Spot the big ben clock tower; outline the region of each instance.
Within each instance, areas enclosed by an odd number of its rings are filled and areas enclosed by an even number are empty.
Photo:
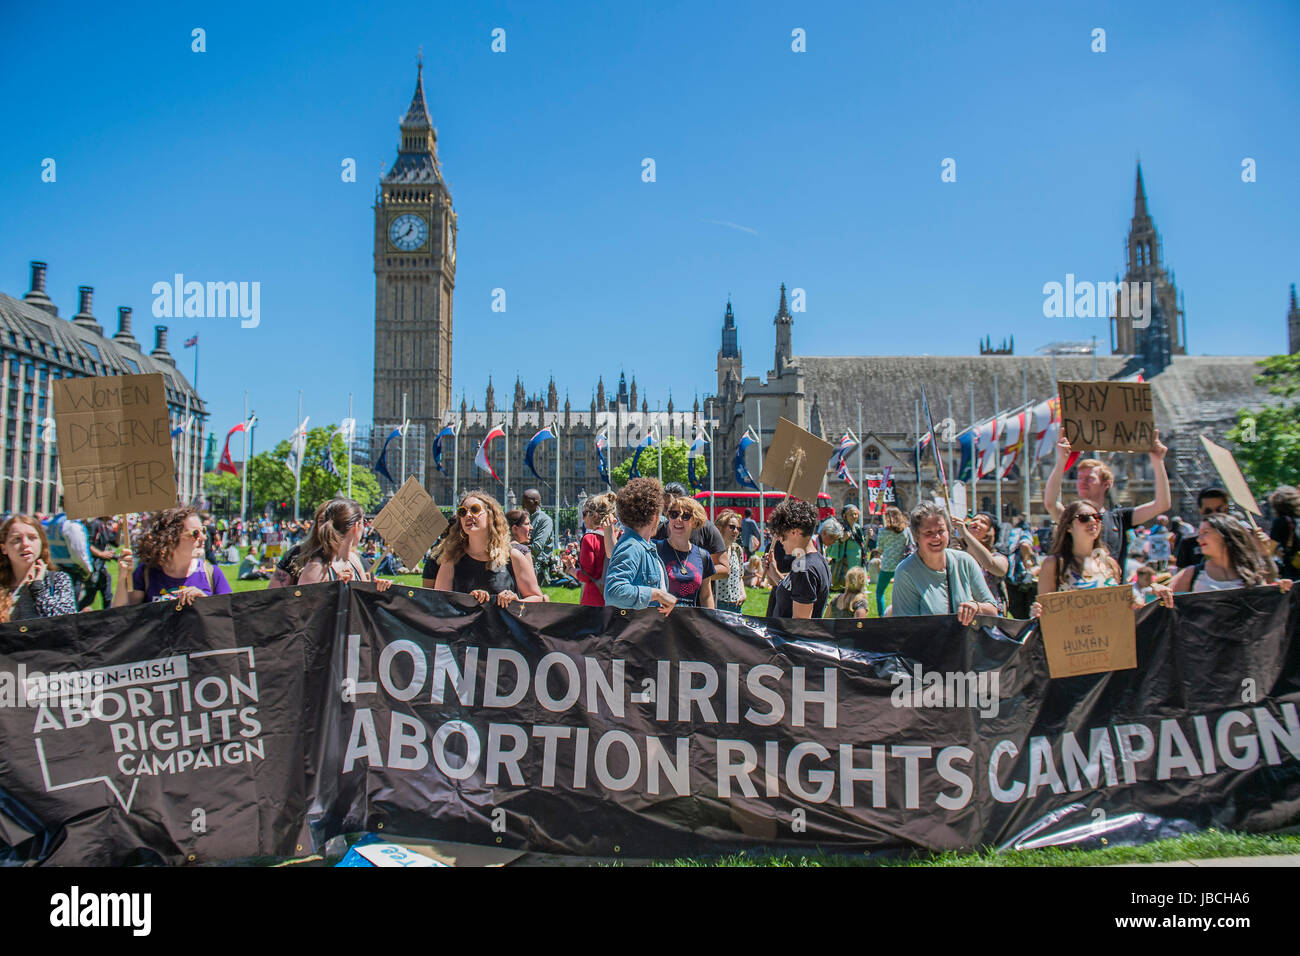
[[[411,446],[427,449],[438,429],[442,415],[451,408],[452,312],[456,255],[456,214],[441,172],[436,149],[436,134],[424,98],[421,61],[417,69],[417,81],[411,105],[401,123],[398,157],[380,183],[375,203],[374,268],[376,279],[375,321],[374,420],[377,432],[385,432],[401,423],[403,394],[414,434],[423,425],[424,441]],[[428,462],[408,456],[407,470],[425,481]],[[393,473],[399,484],[406,478]]]

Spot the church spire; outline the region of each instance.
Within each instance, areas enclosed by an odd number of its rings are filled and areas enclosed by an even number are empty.
[[[785,284],[781,283],[778,313],[774,318],[774,324],[776,328],[776,340],[774,374],[779,376],[787,366],[791,364],[793,360],[792,340],[791,329],[793,320],[787,304]]]
[[[1134,220],[1144,219],[1149,216],[1147,208],[1147,204],[1140,162],[1140,160],[1137,165],[1134,216]]]
[[[417,61],[417,80],[411,104],[401,124],[403,130],[410,129],[432,129],[432,123],[426,102],[422,79],[422,52]]]

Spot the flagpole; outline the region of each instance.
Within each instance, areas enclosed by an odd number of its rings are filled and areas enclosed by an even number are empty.
[[[403,420],[401,438],[401,482],[405,481],[407,474],[406,441],[407,411],[407,393],[403,391],[402,408],[402,418]]]
[[[300,478],[302,459],[306,449],[306,437],[304,433],[302,442],[303,446],[301,453],[295,448],[295,487],[294,510],[294,520],[298,521],[300,514]],[[296,429],[293,441],[296,447],[297,437],[297,430],[302,428],[302,392],[299,388],[298,395],[298,415],[297,420],[299,424]]]
[[[952,418],[952,399],[950,391],[947,397],[947,420],[948,424],[946,430],[948,434],[947,441],[947,463],[948,481],[956,481],[956,476],[953,470],[953,432],[955,428],[955,423]]]
[[[867,512],[865,505],[864,490],[865,486],[864,473],[864,458],[862,412],[862,404],[858,402],[858,429],[857,433],[858,443],[858,482],[859,516],[865,528]]]
[[[503,417],[503,422],[502,426],[504,443],[504,456],[505,454],[503,474],[504,476],[503,487],[503,507],[508,511],[510,508],[508,496],[509,492],[509,448],[508,419]]]
[[[979,511],[979,501],[977,495],[977,488],[980,469],[979,441],[980,436],[975,417],[975,395],[973,379],[970,388],[970,408],[972,435],[972,453],[971,457],[972,465],[970,494],[968,498],[968,514],[971,509]]]
[[[180,457],[180,477],[179,490],[182,504],[188,504],[188,498],[186,493],[189,487],[188,462],[189,424],[189,396],[188,391],[185,396],[185,405],[182,426]]]
[[[554,427],[556,439],[555,465],[556,469],[555,512],[555,539],[558,543],[560,530],[560,502],[561,498],[560,481],[561,433],[557,418]]]
[[[1026,529],[1030,527],[1030,466],[1034,460],[1030,447],[1030,437],[1033,427],[1033,412],[1030,408],[1027,412],[1028,418],[1022,427],[1021,441],[1022,445],[1021,457],[1023,462],[1025,487],[1022,511]],[[1027,374],[1027,366],[1022,364],[1022,401],[1027,407],[1028,403]]]
[[[255,454],[255,431],[256,421],[255,410],[251,410],[249,419],[246,420],[246,429],[248,433],[249,446],[249,461]],[[247,523],[247,518],[244,522]],[[245,470],[247,472],[247,465]]]
[[[458,477],[459,455],[459,433],[460,423],[453,420],[453,436],[455,443],[455,454],[453,460],[453,485],[451,497],[452,502],[456,502],[458,494]]]
[[[353,436],[356,430],[355,423],[353,416],[353,393],[349,393],[349,419],[350,423],[347,443],[348,469],[348,476],[347,480],[348,490],[348,497],[352,498],[353,493],[352,486],[352,452]]]
[[[917,504],[921,504],[921,487],[920,420],[919,416],[920,408],[920,402],[919,398],[915,400],[914,421],[916,440],[914,451],[916,478],[916,484]]]
[[[249,418],[248,399],[248,393],[245,389],[244,402],[244,421],[247,425],[243,431],[243,466],[241,470],[241,502],[240,507],[241,519],[246,510],[247,488],[248,454],[248,442],[249,438],[247,424]]]
[[[710,427],[709,440],[710,455],[709,468],[710,520],[716,522],[716,502],[714,478],[715,469],[714,464],[715,460],[713,434]],[[712,425],[711,414],[711,407],[712,399],[707,399],[706,404],[706,415]]]
[[[994,476],[995,480],[995,509],[996,521],[995,532],[999,531],[1002,519],[1002,492],[1001,485],[1002,481],[1000,455],[1000,437],[998,433],[1001,422],[1000,418],[995,415],[993,426]],[[996,370],[993,374],[993,391],[995,413],[999,406],[998,391],[998,378]]]

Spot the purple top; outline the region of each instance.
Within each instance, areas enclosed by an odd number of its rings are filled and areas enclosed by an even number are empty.
[[[186,586],[196,587],[209,596],[232,593],[232,589],[220,568],[216,566],[209,566],[204,562],[197,562],[188,577],[181,579],[170,577],[157,568],[138,566],[134,569],[132,583],[133,590],[145,592],[147,602],[175,599],[180,588]],[[211,579],[206,569],[207,567],[211,567]]]

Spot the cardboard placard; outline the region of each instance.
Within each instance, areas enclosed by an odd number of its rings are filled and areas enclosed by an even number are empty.
[[[373,526],[392,551],[396,552],[405,567],[413,569],[418,567],[429,548],[448,525],[446,518],[414,476],[410,476],[374,519]]]
[[[1037,599],[1043,609],[1040,624],[1051,677],[1057,678],[1136,668],[1136,628],[1131,585],[1053,592],[1039,595]]]
[[[789,496],[815,503],[835,447],[784,418],[779,418],[771,445],[765,452],[760,480],[763,484],[785,491]]]
[[[967,501],[967,491],[965,482],[957,481],[953,483],[950,499],[954,513],[959,517],[964,518],[968,516]]]
[[[57,379],[53,388],[59,468],[64,491],[64,512],[73,519],[166,509],[177,506],[175,465],[163,374],[150,374]]]
[[[1263,516],[1244,477],[1231,452],[1209,440],[1203,434],[1200,438],[1206,451],[1219,474],[1228,493],[1237,504],[1251,514]]]
[[[1139,382],[1091,381],[1059,381],[1060,409],[1063,433],[1075,450],[1151,452],[1156,439],[1151,383]]]

